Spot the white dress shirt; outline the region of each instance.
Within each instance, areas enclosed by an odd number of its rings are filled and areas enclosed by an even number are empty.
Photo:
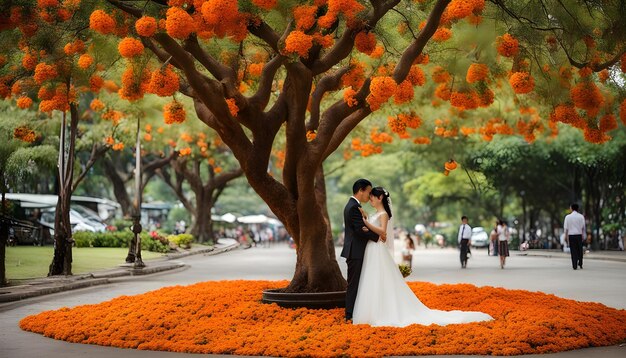
[[[471,239],[472,227],[467,224],[461,224],[459,228],[458,237],[458,242],[460,243],[462,239]]]
[[[564,229],[568,235],[583,235],[585,232],[585,221],[584,216],[576,211],[573,211],[565,217],[564,224]]]

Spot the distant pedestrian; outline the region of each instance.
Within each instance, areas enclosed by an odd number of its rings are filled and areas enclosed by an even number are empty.
[[[459,228],[458,235],[458,243],[460,247],[460,259],[462,268],[466,268],[468,258],[468,254],[470,249],[470,242],[472,230],[471,226],[468,225],[468,219],[466,216],[462,216],[462,222]]]
[[[402,251],[402,258],[403,264],[408,266],[408,267],[412,268],[412,261],[413,253],[415,249],[415,245],[409,233],[406,233],[406,235],[404,245],[405,245]]]
[[[510,240],[510,232],[508,227],[506,221],[500,220],[498,228],[498,251],[500,259],[501,269],[503,269],[506,263],[506,259],[509,255],[508,241]]]
[[[578,204],[574,203],[570,205],[571,212],[564,218],[564,226],[565,240],[570,248],[570,251],[573,269],[583,268],[583,249],[582,244],[586,237],[586,225],[584,216],[578,212],[579,208]]]
[[[489,235],[489,250],[488,255],[493,256],[498,256],[498,236],[499,220],[496,220],[494,228],[492,230]]]

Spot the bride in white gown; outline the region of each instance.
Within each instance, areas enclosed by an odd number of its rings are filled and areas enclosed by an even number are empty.
[[[443,325],[492,320],[490,315],[480,312],[456,311],[446,311],[429,309],[414,294],[404,280],[393,258],[393,227],[391,223],[391,205],[388,192],[380,186],[372,189],[370,196],[370,204],[378,211],[368,219],[363,211],[366,227],[380,235],[385,231],[387,240],[378,242],[368,241],[366,248],[353,315],[353,324],[368,324],[372,326],[389,326],[402,327],[414,324],[428,325],[432,324]]]

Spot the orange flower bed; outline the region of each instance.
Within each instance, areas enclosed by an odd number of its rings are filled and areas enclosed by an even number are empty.
[[[545,353],[616,344],[626,339],[626,310],[613,309],[598,303],[582,303],[538,292],[474,286],[467,284],[439,285],[410,281],[409,286],[428,307],[447,310],[461,309],[486,312],[494,317],[494,321],[444,326],[412,325],[404,328],[380,327],[346,324],[343,318],[343,309],[319,310],[303,309],[286,309],[260,302],[262,289],[285,287],[287,281],[223,281],[200,283],[189,286],[168,287],[136,296],[122,296],[103,303],[49,311],[21,319],[20,328],[64,341],[137,349],[197,353],[299,357],[334,357],[338,356],[373,357],[388,355],[471,354],[507,355]]]

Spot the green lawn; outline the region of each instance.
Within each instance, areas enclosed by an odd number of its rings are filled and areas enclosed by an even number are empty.
[[[7,278],[11,280],[35,278],[43,277],[47,276],[49,266],[52,260],[53,254],[53,246],[42,247],[30,246],[6,247],[6,266]],[[98,270],[116,267],[119,264],[123,263],[128,251],[128,248],[72,248],[73,257],[72,272],[76,274],[86,273]],[[142,258],[146,260],[163,256],[164,254],[146,251],[142,251]]]

